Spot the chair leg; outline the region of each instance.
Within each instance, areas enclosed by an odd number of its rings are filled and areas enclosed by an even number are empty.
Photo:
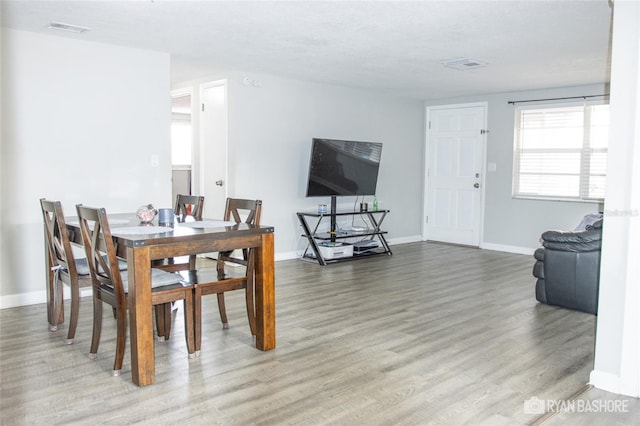
[[[194,332],[195,354],[197,356],[199,356],[201,347],[201,337],[202,333],[201,326],[202,328],[201,314],[202,310],[201,303],[201,298],[202,296],[200,287],[196,287],[193,292],[194,296],[193,301],[193,326]],[[185,316],[186,314],[187,307],[185,304]]]
[[[217,293],[217,298],[220,315],[223,326],[223,329],[228,329],[229,327],[228,321],[226,313],[224,294],[225,293]]]
[[[247,277],[247,285],[245,291],[246,304],[247,310],[248,320],[252,336],[256,336],[256,319],[254,297],[254,285],[252,277]]]
[[[58,325],[64,323],[64,303],[63,290],[64,286],[60,279],[54,279],[54,282],[52,290],[51,306],[52,310],[50,317],[49,332],[56,332],[58,329]]]
[[[162,309],[164,312],[164,330],[165,332],[164,337],[164,341],[169,340],[171,331],[172,323],[172,303],[170,302],[162,305]]]
[[[223,325],[223,329],[227,329],[229,328],[225,304],[224,293],[217,293],[217,299],[221,320]],[[224,279],[225,274],[224,267],[225,263],[223,259],[225,255],[228,255],[232,252],[219,252],[218,255],[217,266],[216,266],[218,278],[220,280]]]
[[[185,291],[185,296],[183,302],[184,317],[185,329],[185,338],[188,351],[188,357],[193,358],[197,355],[195,341],[194,314],[194,295],[192,290],[188,290],[190,291]]]
[[[58,298],[60,307],[58,319],[58,324],[60,324],[64,323],[64,297],[63,293],[64,285],[63,283],[60,283],[59,288]]]
[[[46,269],[47,281],[47,285],[46,289],[47,297],[47,317],[50,332],[57,332],[59,324],[64,322],[64,311],[63,288],[63,284],[59,278],[59,267],[52,267],[51,262],[48,260]],[[47,249],[47,259],[49,256],[49,252]]]
[[[256,336],[256,324],[255,301],[255,259],[254,250],[249,250],[248,254],[245,251],[245,259],[247,259],[247,270],[246,268],[247,279],[245,292],[246,304],[248,319],[251,332],[254,337]]]
[[[216,262],[216,266],[218,277],[219,281],[220,280],[224,279],[225,275],[225,271],[224,266],[225,266],[225,262],[224,258],[229,256],[232,252],[226,251],[228,252],[219,252],[218,254],[218,258]]]
[[[102,301],[94,294],[93,301],[93,310],[94,314],[93,323],[93,331],[91,344],[89,358],[95,360],[97,357],[97,353],[100,341],[101,330],[102,320]]]
[[[162,305],[154,305],[157,333],[158,337],[157,338],[158,342],[162,342],[165,341],[165,337],[166,333],[165,327],[166,323],[165,316],[164,304]]]
[[[124,358],[125,348],[126,342],[127,320],[127,309],[117,309],[117,324],[116,349],[116,353],[113,370],[113,376],[119,376],[121,371]]]
[[[66,341],[64,342],[67,344],[73,344],[77,327],[79,312],[80,295],[80,291],[78,283],[72,283],[71,288],[71,303],[70,314],[69,327]]]

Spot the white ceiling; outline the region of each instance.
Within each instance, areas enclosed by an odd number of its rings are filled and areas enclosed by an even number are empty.
[[[226,70],[273,74],[290,78],[381,90],[400,96],[425,99],[602,83],[609,81],[611,9],[608,0],[567,1],[563,0],[481,1],[434,0],[430,1],[215,1],[15,1],[1,0],[2,26],[10,28],[166,52],[172,56],[172,81],[176,83]],[[441,61],[464,56],[489,63],[487,67],[460,71],[443,67]],[[80,35],[46,29],[50,20],[87,27],[92,30]]]

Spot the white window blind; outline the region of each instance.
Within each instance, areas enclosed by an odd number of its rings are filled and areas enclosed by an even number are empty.
[[[581,104],[579,105],[517,107],[515,114],[513,194],[515,197],[572,200],[603,200],[606,174],[609,116],[609,105]]]

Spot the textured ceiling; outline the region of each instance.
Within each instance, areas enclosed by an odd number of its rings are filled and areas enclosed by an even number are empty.
[[[172,79],[175,83],[228,70],[273,74],[290,78],[381,90],[395,95],[424,99],[602,83],[609,81],[611,6],[607,0],[555,1],[352,1],[256,1],[12,1],[2,0],[2,27],[166,52],[172,57]],[[489,63],[486,67],[461,71],[442,67],[441,60],[467,57]],[[74,34],[46,29],[50,20],[92,28],[88,33]]]

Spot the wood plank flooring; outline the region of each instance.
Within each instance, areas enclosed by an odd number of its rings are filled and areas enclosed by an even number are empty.
[[[88,359],[91,330],[91,299],[83,298],[76,342],[70,346],[64,344],[66,324],[56,333],[48,333],[45,305],[0,310],[1,424],[6,425],[172,424],[207,425],[392,425],[531,424],[541,416],[524,412],[523,403],[531,397],[553,400],[568,398],[587,383],[592,366],[596,316],[539,304],[534,299],[533,257],[431,243],[394,245],[394,255],[325,266],[294,260],[276,263],[276,305],[277,349],[263,353],[254,348],[245,314],[243,291],[226,294],[230,330],[221,329],[215,296],[205,298],[202,355],[189,361],[184,340],[182,312],[176,313],[171,340],[156,344],[156,384],[141,389],[132,384],[128,348],[121,376],[111,377],[115,343],[115,326],[110,309],[105,309],[102,341],[96,362]],[[612,420],[638,424],[639,400],[630,399],[632,413],[620,417],[588,418],[596,425]],[[581,424],[585,419],[562,413],[562,423],[552,417],[548,424]],[[594,391],[597,399],[610,396]]]

